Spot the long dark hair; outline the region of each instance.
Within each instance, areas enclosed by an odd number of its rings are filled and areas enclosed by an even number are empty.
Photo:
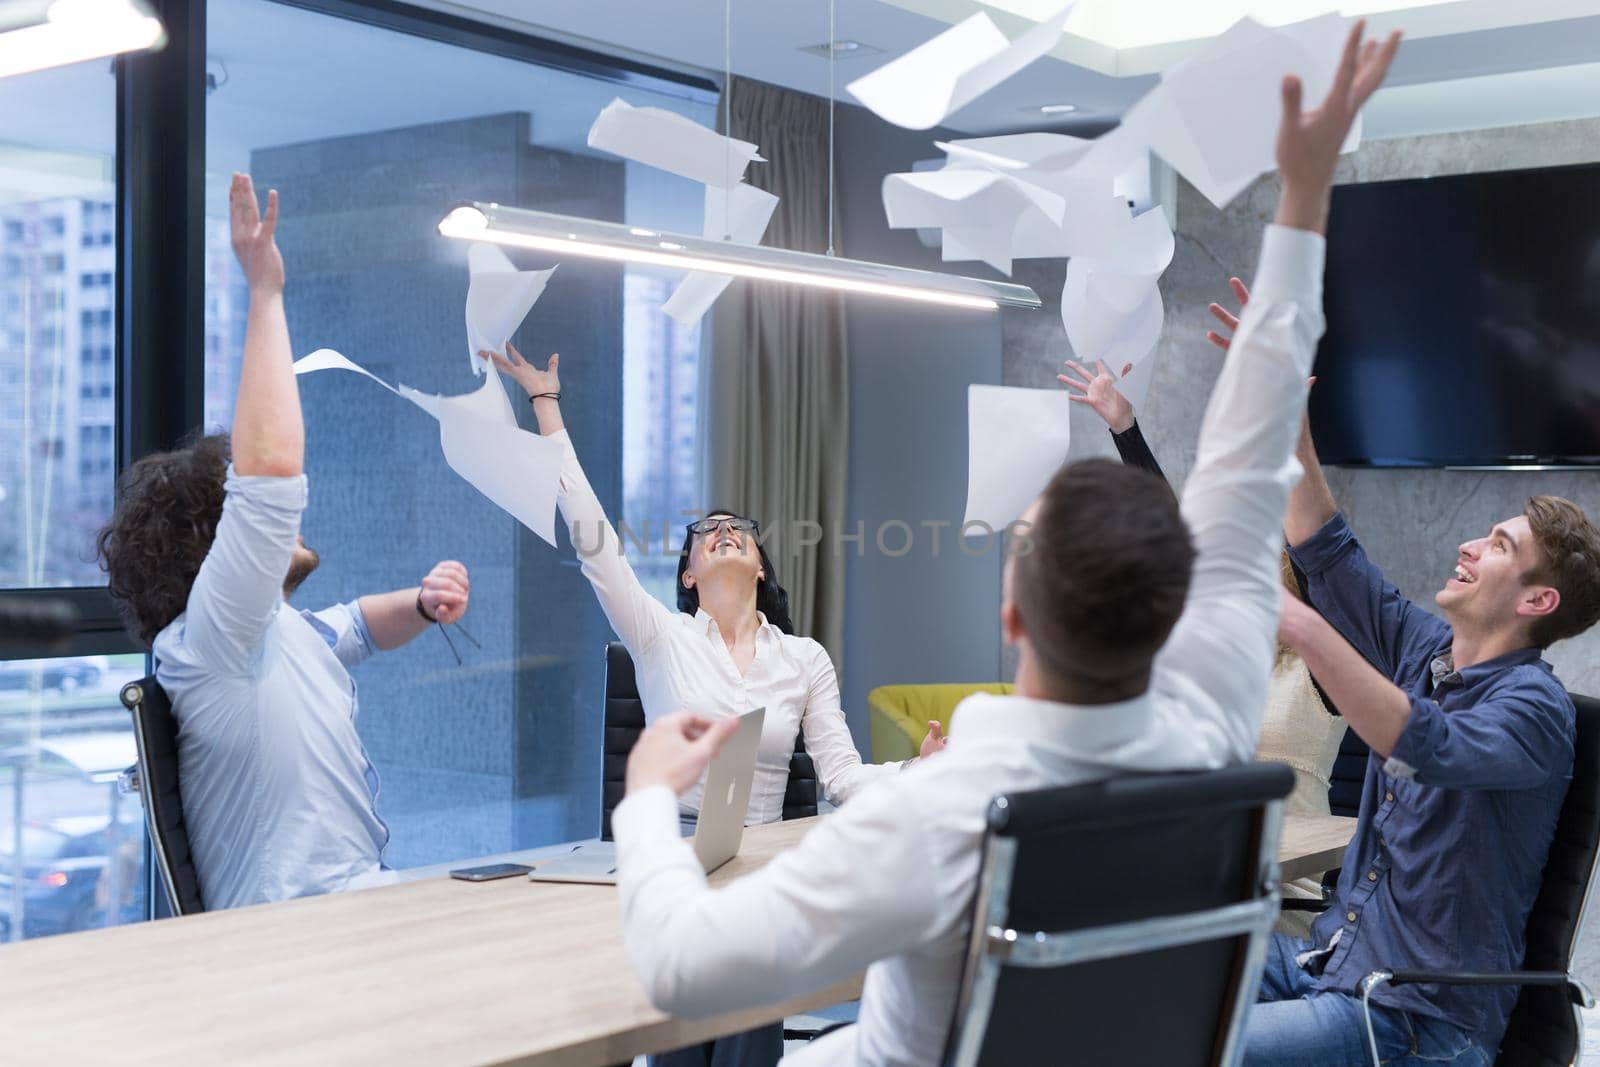
[[[758,580],[756,588],[757,610],[765,616],[767,622],[786,634],[794,634],[794,628],[789,612],[789,595],[778,582],[774,565],[761,542],[750,535],[757,547],[764,576]],[[692,531],[687,530],[677,569],[677,605],[680,612],[693,615],[699,608],[699,597],[696,589],[686,587],[683,582],[692,550],[694,535]],[[738,513],[728,509],[712,509],[706,516],[723,515],[743,518]]]

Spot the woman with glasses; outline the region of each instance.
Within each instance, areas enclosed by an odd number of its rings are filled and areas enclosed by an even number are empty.
[[[585,574],[614,630],[632,656],[647,721],[684,708],[711,715],[738,714],[764,706],[765,716],[746,824],[779,821],[796,737],[802,735],[826,795],[839,804],[876,777],[898,771],[904,764],[863,764],[842,713],[836,672],[826,651],[814,640],[794,635],[786,595],[760,539],[757,521],[723,509],[688,525],[678,568],[676,612],[646,592],[622,552],[622,546],[584,474],[564,428],[559,403],[558,356],[552,355],[543,371],[526,361],[508,344],[507,355],[482,353],[527,391],[542,435],[560,438],[567,450],[557,499]],[[698,787],[680,799],[680,812],[688,828],[699,809],[701,795]],[[944,746],[936,723],[921,752],[926,756]]]

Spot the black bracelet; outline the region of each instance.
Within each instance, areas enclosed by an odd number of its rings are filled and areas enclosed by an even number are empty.
[[[416,609],[418,614],[429,623],[433,624],[439,621],[428,613],[424,606],[421,592],[419,591],[416,602]]]
[[[545,393],[533,394],[528,397],[531,405],[535,400],[542,398],[549,398],[559,401],[561,398],[561,392],[547,392]]]

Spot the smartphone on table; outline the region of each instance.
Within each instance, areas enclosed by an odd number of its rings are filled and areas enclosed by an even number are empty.
[[[467,881],[478,882],[525,875],[533,869],[529,866],[515,863],[499,863],[449,871],[450,877]]]

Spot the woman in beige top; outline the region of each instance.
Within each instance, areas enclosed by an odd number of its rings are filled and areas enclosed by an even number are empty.
[[[1330,815],[1328,795],[1331,773],[1345,730],[1345,721],[1325,706],[1302,659],[1288,647],[1280,645],[1273,671],[1256,758],[1285,763],[1293,769],[1297,782],[1284,807],[1288,814]],[[1101,362],[1091,368],[1070,360],[1059,380],[1069,388],[1072,400],[1090,406],[1106,422],[1122,461],[1165,477],[1138,426],[1132,406],[1116,387],[1116,379]],[[1282,912],[1278,924],[1279,931],[1307,938],[1315,912]],[[1283,884],[1284,898],[1322,899],[1320,880],[1307,877]],[[1296,598],[1305,599],[1285,551],[1281,558],[1283,584]]]
[[[1274,666],[1256,755],[1258,759],[1283,762],[1293,769],[1297,783],[1284,804],[1288,814],[1329,816],[1330,777],[1346,728],[1345,719],[1330,712],[1317,691],[1304,661],[1291,649],[1280,644]],[[1278,931],[1307,938],[1315,912],[1283,911],[1276,927]],[[1322,899],[1321,882],[1316,878],[1307,877],[1284,883],[1283,898]],[[1281,556],[1282,582],[1299,600],[1304,598],[1286,552]]]

